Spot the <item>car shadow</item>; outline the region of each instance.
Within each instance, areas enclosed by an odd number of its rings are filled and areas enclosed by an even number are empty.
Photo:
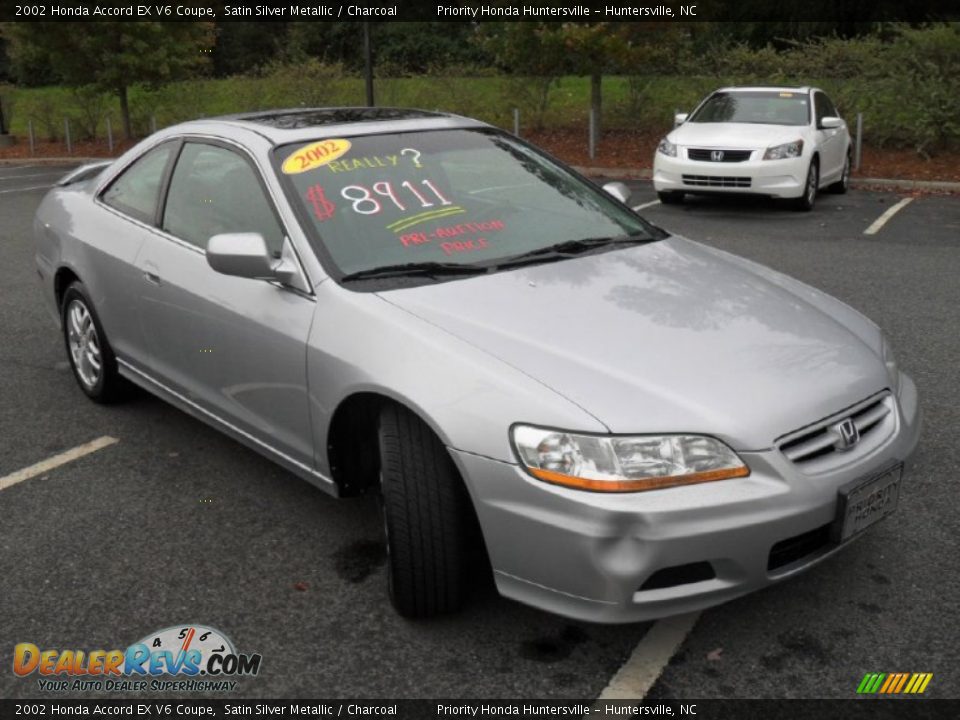
[[[711,211],[716,210],[753,211],[760,210],[782,212],[795,212],[789,200],[756,195],[697,195],[687,194],[682,204],[670,206],[688,212]]]

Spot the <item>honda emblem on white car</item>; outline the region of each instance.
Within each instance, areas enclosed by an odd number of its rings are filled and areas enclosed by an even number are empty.
[[[860,441],[860,434],[856,425],[852,419],[848,418],[837,424],[836,429],[841,439],[836,444],[836,448],[842,451],[851,449]]]
[[[721,150],[715,150],[711,152],[711,159],[715,162],[719,162],[723,161],[724,156],[724,152]]]

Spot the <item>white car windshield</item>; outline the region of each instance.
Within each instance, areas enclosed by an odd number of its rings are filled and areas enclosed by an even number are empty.
[[[807,93],[775,90],[773,91],[730,91],[718,92],[709,97],[687,121],[695,123],[739,123],[802,126],[810,123],[810,101]]]
[[[659,232],[594,185],[585,182],[516,139],[499,132],[457,129],[341,137],[283,146],[276,151],[275,160],[282,181],[305,226],[342,275],[415,264],[494,267],[498,261],[513,258],[574,241],[619,238],[658,239]]]

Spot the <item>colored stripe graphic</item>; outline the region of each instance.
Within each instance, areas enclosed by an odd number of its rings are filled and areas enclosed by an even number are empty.
[[[866,673],[863,677],[856,690],[857,694],[923,694],[933,677],[933,673]]]
[[[461,208],[454,207],[437,211],[427,216],[414,219],[399,225],[394,223],[390,229],[395,233],[400,232],[421,223],[440,219],[449,216],[467,212]]]
[[[413,221],[420,221],[429,219],[431,216],[444,213],[450,210],[458,210],[463,211],[463,207],[456,205],[444,206],[439,208],[419,213],[405,218],[401,218],[387,225],[386,228],[394,230],[399,229],[399,226],[407,224]]]
[[[902,689],[908,678],[908,673],[902,673],[900,680],[897,685],[895,689],[892,690],[892,692],[899,693]]]
[[[886,676],[886,673],[876,673],[874,679],[866,692],[871,693],[876,693],[879,689]]]
[[[894,673],[889,675],[886,680],[881,687],[879,691],[881,694],[889,692],[891,686],[895,686],[896,682],[900,679],[900,674]]]

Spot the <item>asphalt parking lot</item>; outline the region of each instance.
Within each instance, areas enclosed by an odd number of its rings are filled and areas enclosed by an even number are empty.
[[[378,515],[370,499],[336,501],[212,429],[144,393],[119,406],[103,407],[87,401],[70,375],[61,339],[40,300],[30,235],[33,214],[44,192],[65,168],[0,165],[0,478],[104,435],[119,442],[0,491],[0,698],[38,697],[36,675],[22,680],[11,673],[13,644],[29,641],[43,648],[122,648],[154,630],[189,622],[222,629],[241,651],[263,654],[261,674],[242,681],[235,694],[242,697],[494,697],[593,698],[600,694],[647,633],[651,624],[608,627],[566,621],[502,599],[481,583],[463,614],[431,622],[402,621],[387,605]],[[798,213],[762,199],[693,199],[681,206],[661,206],[649,183],[635,183],[631,203],[653,222],[669,230],[774,267],[841,298],[885,327],[903,367],[919,385],[926,426],[915,468],[904,487],[898,512],[844,551],[798,578],[701,614],[647,697],[652,698],[767,697],[852,697],[864,672],[933,672],[929,696],[960,697],[960,653],[955,638],[960,622],[957,487],[960,470],[960,279],[960,197],[917,196],[872,235],[863,234],[902,195],[855,190],[844,196],[822,195],[812,213]]]

